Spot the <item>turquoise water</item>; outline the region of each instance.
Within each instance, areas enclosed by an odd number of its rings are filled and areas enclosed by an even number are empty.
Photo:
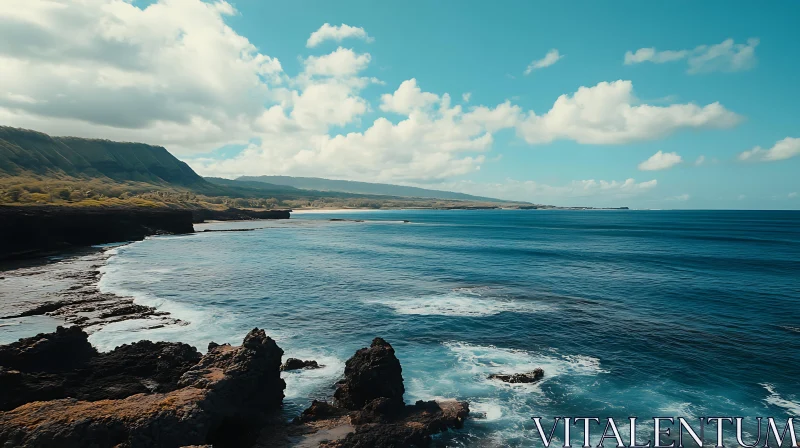
[[[461,432],[443,435],[436,443],[442,446],[530,446],[539,439],[530,416],[579,416],[650,417],[657,416],[771,416],[784,418],[800,415],[800,381],[796,378],[800,349],[800,212],[678,211],[490,211],[385,211],[294,215],[290,221],[208,224],[197,228],[265,228],[247,232],[215,232],[152,238],[114,250],[100,284],[102,290],[135,296],[140,303],[160,306],[190,324],[145,331],[136,320],[114,324],[90,337],[103,349],[142,338],[187,341],[204,350],[209,341],[238,343],[253,326],[267,329],[289,356],[318,360],[325,369],[287,373],[286,416],[306,406],[312,398],[328,398],[347,358],[378,335],[393,343],[403,366],[407,401],[444,397],[468,400],[477,415]],[[528,372],[537,366],[545,369],[545,379],[534,385],[510,385],[485,379],[490,372]],[[366,222],[329,222],[330,218],[362,219]]]

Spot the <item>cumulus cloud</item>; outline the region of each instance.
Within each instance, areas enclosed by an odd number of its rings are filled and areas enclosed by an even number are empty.
[[[539,69],[548,67],[553,65],[565,56],[559,54],[559,51],[556,49],[552,49],[541,59],[535,60],[530,63],[523,74],[528,75],[533,71]]]
[[[462,94],[462,100],[464,103],[468,103],[470,101],[471,97],[471,92],[467,92]]]
[[[482,153],[488,150],[493,142],[492,132],[515,126],[520,109],[506,101],[494,107],[478,106],[465,111],[460,105],[452,106],[449,94],[438,95],[423,91],[412,78],[403,82],[394,93],[383,95],[381,109],[404,115],[405,118],[395,123],[384,117],[377,118],[364,132],[351,132],[344,135],[308,134],[297,133],[294,137],[277,136],[259,145],[251,145],[236,157],[222,161],[198,159],[188,162],[201,173],[230,177],[246,174],[263,174],[266,166],[273,173],[292,173],[298,175],[319,175],[324,172],[350,179],[411,182],[416,181],[448,178],[476,171],[486,159]]]
[[[682,162],[682,157],[675,152],[669,153],[664,153],[660,150],[649,158],[638,165],[639,170],[648,171],[664,170],[672,167]]]
[[[404,81],[394,93],[382,95],[380,109],[387,112],[393,112],[406,115],[415,110],[422,110],[439,101],[439,96],[429,92],[424,92],[418,87],[416,78]]]
[[[700,155],[694,162],[695,166],[700,166],[704,164],[706,159],[704,155]]]
[[[738,159],[745,161],[776,161],[788,159],[800,155],[800,138],[787,137],[782,140],[778,141],[771,149],[764,149],[758,146],[750,150],[739,153]]]
[[[310,48],[316,47],[325,41],[330,40],[341,42],[345,39],[350,38],[354,38],[364,40],[371,43],[373,40],[362,27],[355,27],[344,24],[337,26],[333,26],[326,22],[317,30],[312,33],[307,41],[306,46]]]
[[[267,85],[283,72],[279,60],[260,53],[247,39],[237,34],[224,23],[224,16],[235,12],[229,3],[223,2],[206,3],[198,1],[161,1],[142,9],[122,0],[88,0],[81,2],[54,2],[38,0],[7,0],[0,3],[0,84],[7,94],[0,97],[0,118],[6,123],[61,134],[78,134],[132,140],[147,139],[180,150],[195,147],[209,150],[229,142],[251,127],[251,120],[262,112],[264,103],[270,101],[273,92]]]
[[[658,138],[684,128],[725,127],[734,125],[739,117],[716,103],[702,107],[691,104],[675,104],[663,107],[641,104],[633,97],[630,81],[602,83],[559,98],[548,113],[537,115],[505,100],[494,105],[470,104],[470,94],[462,94],[463,104],[454,105],[449,93],[424,91],[413,77],[371,103],[363,95],[367,86],[383,83],[368,75],[373,56],[341,47],[322,55],[303,56],[301,70],[290,75],[276,58],[263,53],[224,22],[236,10],[226,1],[158,0],[146,6],[126,0],[83,0],[79,2],[56,2],[41,0],[4,0],[0,4],[0,123],[60,134],[161,144],[187,161],[202,174],[230,177],[246,174],[292,174],[379,181],[430,182],[474,172],[486,162],[497,132],[514,130],[530,143],[544,143],[563,138],[585,143],[617,143]],[[370,40],[363,28],[325,25],[314,33],[308,43],[311,47],[351,37]],[[598,180],[588,191],[634,191],[648,184]],[[221,156],[213,150],[234,145],[242,150],[235,156]]]
[[[792,192],[788,194],[788,198],[794,198],[798,197],[798,193],[796,192]]]
[[[337,50],[329,54],[321,56],[310,56],[305,61],[305,72],[310,75],[333,76],[351,76],[365,69],[369,64],[372,56],[368,53],[360,54],[355,53],[352,49],[347,49],[340,47]]]
[[[717,102],[702,107],[692,103],[663,106],[640,104],[633,94],[633,86],[631,81],[618,80],[613,82],[602,82],[592,87],[581,87],[574,94],[560,96],[549,111],[540,116],[532,112],[519,124],[518,132],[529,143],[547,143],[561,138],[589,144],[617,144],[661,138],[681,129],[716,128],[726,128],[734,126],[740,122],[741,118]]]
[[[728,39],[718,44],[712,45],[701,45],[693,49],[659,51],[654,48],[640,48],[635,52],[627,51],[623,60],[626,65],[636,64],[644,62],[650,62],[658,64],[686,59],[688,63],[687,72],[691,74],[705,73],[716,71],[731,72],[747,70],[753,68],[756,64],[755,48],[759,45],[759,38],[749,38],[746,44],[736,44],[733,39]]]

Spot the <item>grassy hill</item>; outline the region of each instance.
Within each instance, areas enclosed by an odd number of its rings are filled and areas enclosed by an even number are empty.
[[[237,181],[258,182],[294,187],[300,189],[322,191],[331,191],[356,194],[379,195],[398,197],[406,197],[466,201],[493,202],[501,203],[512,202],[492,198],[476,196],[463,193],[379,183],[373,183],[310,177],[273,176],[243,176],[236,179]]]
[[[320,207],[399,208],[412,207],[439,208],[492,207],[503,201],[456,193],[393,185],[279,176],[237,179],[203,178],[162,147],[145,144],[70,137],[54,137],[36,131],[0,126],[0,204],[15,205],[49,204],[79,206],[112,206],[125,205],[198,209],[251,208],[259,209]]]
[[[54,137],[35,131],[0,126],[0,175],[11,176],[24,176],[29,175],[51,177],[102,178],[120,182],[128,181],[164,185],[177,185],[198,188],[209,188],[209,184],[186,164],[173,156],[163,147],[137,143],[126,143],[103,140],[68,137]]]

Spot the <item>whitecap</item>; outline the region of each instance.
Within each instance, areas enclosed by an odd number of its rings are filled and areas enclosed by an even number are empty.
[[[473,374],[487,376],[492,373],[525,373],[541,367],[545,372],[544,381],[564,374],[579,375],[595,375],[599,373],[607,373],[607,371],[601,368],[599,359],[583,355],[560,355],[554,351],[549,354],[543,354],[514,349],[502,348],[494,346],[487,346],[475,345],[463,342],[450,342],[443,345],[455,354],[460,364],[466,366]],[[507,384],[502,382],[486,379],[493,384]]]
[[[782,397],[775,390],[774,385],[767,383],[761,383],[760,385],[764,387],[770,394],[763,400],[767,403],[787,410],[790,414],[795,416],[800,415],[800,402],[790,400]]]
[[[547,305],[530,301],[517,300],[499,295],[492,295],[492,289],[485,288],[457,288],[448,293],[443,294],[401,298],[384,298],[369,300],[368,303],[384,305],[393,309],[395,313],[403,315],[435,315],[473,317],[480,317],[494,315],[504,312],[525,313],[532,313],[549,309]]]
[[[304,369],[282,372],[281,376],[286,383],[285,396],[286,400],[301,399],[306,399],[313,396],[320,391],[329,388],[341,376],[344,369],[344,361],[338,357],[325,353],[321,353],[310,350],[284,350],[291,357],[307,360],[316,360],[322,367],[318,369]]]

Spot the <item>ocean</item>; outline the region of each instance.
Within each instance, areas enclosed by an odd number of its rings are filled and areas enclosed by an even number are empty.
[[[103,350],[140,339],[185,341],[204,351],[209,342],[238,344],[252,327],[265,328],[290,357],[318,360],[323,369],[285,372],[287,419],[316,399],[330,398],[347,358],[378,335],[393,344],[402,364],[408,403],[419,399],[452,398],[469,401],[474,416],[462,430],[436,436],[436,446],[532,446],[540,441],[531,417],[584,416],[640,417],[769,416],[784,419],[800,415],[800,381],[796,378],[800,352],[800,212],[760,211],[640,211],[399,210],[293,214],[292,220],[200,224],[193,235],[155,237],[113,249],[100,281],[101,291],[136,297],[138,303],[156,306],[189,323],[148,330],[144,321],[114,323],[91,335],[90,341]],[[486,377],[492,373],[526,372],[542,367],[546,377],[536,384],[509,385]],[[201,231],[253,228],[239,233]]]

